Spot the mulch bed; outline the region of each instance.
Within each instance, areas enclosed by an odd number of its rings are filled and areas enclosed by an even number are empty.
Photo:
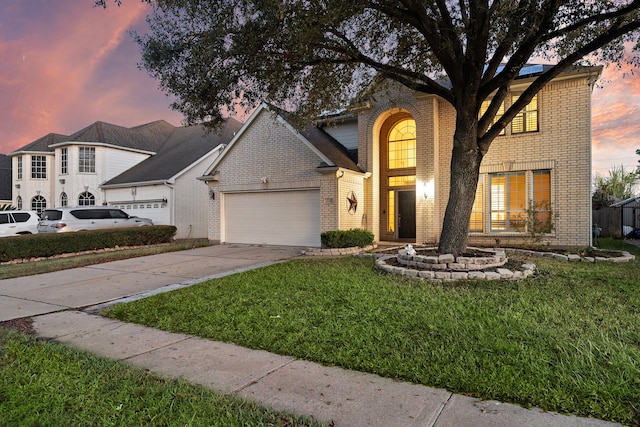
[[[35,330],[33,327],[33,319],[30,317],[24,317],[26,318],[21,318],[4,321],[0,322],[0,328],[8,329],[12,329],[24,333],[31,334],[35,334]]]

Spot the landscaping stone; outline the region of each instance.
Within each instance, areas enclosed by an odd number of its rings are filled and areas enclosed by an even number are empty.
[[[444,255],[440,255],[438,258],[439,263],[450,263],[455,262],[455,257],[451,254],[442,254]]]
[[[423,270],[418,272],[418,276],[422,278],[429,279],[434,279],[435,277],[435,272],[430,270]]]
[[[496,272],[500,275],[501,278],[505,279],[509,279],[513,277],[513,273],[511,270],[503,268],[497,268]]]

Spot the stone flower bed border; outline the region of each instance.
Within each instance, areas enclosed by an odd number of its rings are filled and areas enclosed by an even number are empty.
[[[530,263],[523,264],[520,270],[513,271],[503,267],[508,260],[504,249],[482,249],[469,247],[471,251],[485,253],[487,256],[460,256],[456,258],[451,254],[446,254],[434,256],[420,255],[409,255],[405,249],[400,249],[397,255],[383,255],[376,260],[376,266],[380,269],[387,272],[415,278],[446,281],[476,279],[489,280],[514,280],[524,278],[534,274],[536,266]],[[396,260],[401,266],[390,265],[386,262],[392,259]],[[417,248],[417,251],[433,251],[437,248]],[[492,271],[483,271],[491,268]]]
[[[534,257],[548,258],[562,260],[572,262],[612,262],[617,263],[624,262],[628,262],[635,259],[635,256],[626,251],[606,251],[609,252],[614,252],[619,254],[619,256],[609,257],[601,257],[597,256],[593,257],[587,256],[583,257],[577,254],[564,254],[553,252],[537,251],[513,248],[515,249],[508,249],[508,251],[518,254]]]
[[[359,247],[339,248],[313,248],[307,249],[302,251],[302,255],[307,256],[334,256],[353,255],[374,250],[378,248],[377,244],[373,244],[363,248]]]
[[[386,254],[371,254],[377,257],[376,267],[384,271],[409,277],[445,281],[476,279],[493,280],[516,280],[534,275],[536,268],[535,264],[531,263],[522,264],[521,269],[516,271],[502,267],[507,262],[506,251],[525,256],[556,259],[571,262],[588,262],[592,263],[603,262],[628,262],[636,258],[627,251],[615,251],[619,256],[610,257],[588,256],[583,257],[577,254],[563,254],[555,252],[550,252],[511,248],[505,249],[468,248],[477,252],[486,252],[487,256],[476,257],[462,256],[456,258],[451,254],[447,254],[435,256],[419,255],[408,255],[404,248],[398,247],[385,250],[393,250],[398,251],[398,255]],[[376,243],[365,248],[355,247],[351,248],[319,249],[311,249],[302,251],[302,255],[311,256],[334,256],[357,255],[377,249]],[[386,262],[392,259],[401,265],[391,265]],[[437,249],[431,248],[418,247],[419,251]],[[493,271],[482,271],[489,269]]]

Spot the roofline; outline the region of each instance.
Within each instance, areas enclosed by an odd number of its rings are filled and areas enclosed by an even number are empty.
[[[263,101],[254,111],[249,118],[241,127],[236,133],[229,143],[224,145],[223,149],[221,153],[205,171],[204,176],[209,175],[222,160],[225,157],[229,150],[225,149],[232,147],[236,142],[244,133],[251,123],[254,121],[261,110],[267,106]]]
[[[38,154],[51,155],[55,155],[55,153],[50,151],[14,151],[14,152],[7,154],[7,156],[12,157],[24,154]]]
[[[582,76],[589,76],[593,79],[592,84],[602,73],[603,67],[601,64],[596,66],[573,66],[563,71],[557,76],[547,83],[547,84],[579,77]],[[510,89],[514,86],[527,85],[534,81],[534,80],[545,72],[540,73],[536,73],[518,76],[510,83],[509,87]],[[346,108],[350,111],[355,112],[371,108],[371,103],[367,100],[351,105]],[[441,97],[436,94],[424,92],[413,92],[413,96],[416,98]],[[541,65],[554,65],[552,64],[538,64]]]
[[[210,167],[205,170],[204,176],[209,175],[220,163],[226,156],[226,155],[235,144],[256,119],[261,112],[265,110],[276,115],[276,119],[281,123],[289,130],[302,142],[323,161],[329,165],[334,165],[334,163],[322,153],[312,144],[297,130],[281,116],[270,108],[266,103],[262,102],[251,115],[247,121],[243,125],[219,156],[214,161]]]
[[[92,146],[98,146],[118,149],[152,155],[158,152],[139,149],[128,147],[115,145],[106,143],[96,142],[67,141],[64,142],[62,142],[49,145],[50,148],[57,148],[65,146],[73,145]]]
[[[168,180],[162,179],[164,180],[143,181],[131,182],[115,184],[102,184],[97,187],[105,189],[110,189],[123,188],[143,186],[158,185],[171,185],[172,183],[170,179]]]
[[[174,181],[186,173],[197,164],[204,161],[204,157],[214,154],[215,151],[218,151],[218,155],[216,156],[216,160],[220,155],[226,146],[226,144],[220,143],[211,150],[204,154],[170,178]]]

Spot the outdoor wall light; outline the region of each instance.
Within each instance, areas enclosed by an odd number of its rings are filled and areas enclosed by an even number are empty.
[[[215,193],[214,189],[210,187],[209,190],[209,196],[211,200],[215,200]]]
[[[428,180],[423,182],[418,180],[417,184],[417,188],[416,189],[418,194],[422,194],[424,200],[432,199],[434,196],[434,184],[433,180]]]

